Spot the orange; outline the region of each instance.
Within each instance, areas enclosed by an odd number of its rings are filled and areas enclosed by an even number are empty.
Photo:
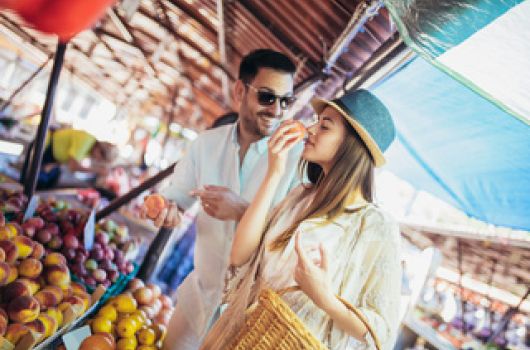
[[[116,327],[116,331],[119,336],[123,338],[129,338],[134,336],[138,328],[137,329],[137,324],[135,320],[131,318],[125,318],[121,320],[120,320],[117,325]]]
[[[138,333],[138,340],[141,344],[146,345],[152,345],[155,343],[156,339],[156,334],[154,330],[150,328],[142,328]]]
[[[116,350],[136,350],[138,342],[134,336],[131,337],[123,338],[122,338],[117,342],[116,346]]]
[[[123,313],[130,313],[134,312],[137,308],[137,303],[133,296],[128,294],[121,294],[114,298],[113,303],[113,304],[118,312]]]
[[[112,322],[115,322],[118,316],[118,313],[115,307],[111,304],[107,304],[100,309],[98,313],[98,316],[104,317]]]
[[[93,321],[91,325],[92,332],[95,333],[111,333],[112,329],[112,323],[109,319],[99,316],[93,320]]]

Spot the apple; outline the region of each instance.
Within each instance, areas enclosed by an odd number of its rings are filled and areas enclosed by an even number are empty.
[[[105,233],[100,231],[96,233],[95,237],[95,241],[103,245],[105,245],[109,244],[109,236]]]
[[[94,270],[98,268],[98,266],[97,262],[93,259],[88,259],[85,263],[85,267],[89,270]]]
[[[100,248],[95,247],[91,250],[90,255],[90,257],[95,260],[98,261],[104,259],[105,255],[102,249]]]
[[[48,243],[50,241],[52,237],[52,235],[49,230],[45,229],[42,229],[38,231],[36,235],[37,240],[41,243],[44,244]]]
[[[63,243],[63,242],[62,238],[58,235],[56,235],[51,238],[51,240],[47,243],[47,247],[53,250],[58,250],[62,247]]]
[[[58,225],[53,222],[48,222],[45,227],[52,235],[58,235],[59,233],[59,229]]]
[[[64,244],[67,248],[76,249],[79,247],[79,241],[75,235],[71,234],[68,234],[63,237]]]
[[[95,279],[92,277],[88,275],[87,276],[83,278],[83,280],[88,286],[95,287],[97,283]]]
[[[72,248],[64,247],[63,247],[62,251],[63,255],[67,258],[68,261],[73,261],[77,255],[76,250]]]
[[[107,278],[107,274],[105,270],[98,268],[92,271],[92,276],[96,281],[101,283],[105,281]]]
[[[74,260],[74,262],[78,263],[82,263],[86,262],[87,258],[86,256],[78,251],[77,250]]]
[[[118,271],[114,269],[115,270],[108,270],[107,273],[107,277],[110,282],[115,283],[118,279],[120,275]]]

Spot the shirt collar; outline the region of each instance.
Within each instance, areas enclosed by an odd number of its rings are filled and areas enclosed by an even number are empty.
[[[257,152],[261,154],[267,151],[268,144],[267,146],[267,144],[270,137],[265,137],[251,144],[251,147],[256,147]],[[233,124],[233,126],[231,132],[231,139],[233,143],[239,146],[238,139],[238,132],[239,122]]]

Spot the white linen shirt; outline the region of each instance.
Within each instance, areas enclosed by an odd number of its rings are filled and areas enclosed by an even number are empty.
[[[200,134],[190,147],[186,154],[177,164],[168,184],[161,192],[167,198],[174,201],[183,209],[189,208],[196,199],[188,195],[191,190],[200,189],[205,185],[225,186],[249,202],[253,199],[266,173],[268,162],[267,144],[268,138],[264,138],[250,145],[241,165],[239,157],[239,147],[237,131],[238,124],[233,124],[206,131]],[[195,330],[197,337],[203,337],[214,314],[221,303],[225,274],[228,267],[231,247],[236,225],[236,221],[221,221],[210,216],[201,208],[197,216],[197,234],[194,258],[194,269],[179,288],[177,301],[187,317],[188,323]],[[290,190],[298,186],[300,182],[297,175],[297,167],[303,145],[299,144],[290,152],[284,177],[275,194],[273,205],[279,203]]]

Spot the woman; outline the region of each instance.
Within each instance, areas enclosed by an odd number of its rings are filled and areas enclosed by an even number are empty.
[[[384,164],[383,154],[395,137],[394,125],[386,108],[375,96],[365,90],[358,90],[333,101],[313,100],[312,105],[318,115],[318,121],[308,129],[308,136],[302,156],[301,165],[310,183],[292,191],[286,199],[268,216],[273,195],[282,178],[288,151],[298,140],[291,131],[293,122],[288,122],[279,127],[269,142],[268,176],[264,179],[256,196],[239,223],[235,234],[230,258],[232,267],[248,267],[239,282],[227,294],[228,308],[205,339],[203,349],[222,349],[234,339],[244,320],[244,309],[254,301],[261,288],[267,287],[277,291],[287,287],[299,286],[302,291],[285,294],[283,298],[315,337],[331,349],[374,348],[378,344],[383,350],[392,348],[398,323],[400,280],[399,232],[397,223],[372,203],[374,168]],[[347,301],[358,311],[352,312],[336,298],[337,294]]]

